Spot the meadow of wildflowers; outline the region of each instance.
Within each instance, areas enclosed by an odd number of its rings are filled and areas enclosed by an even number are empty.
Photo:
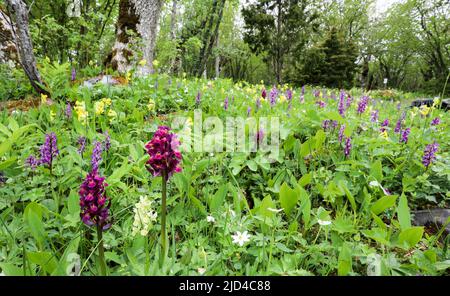
[[[366,275],[370,266],[368,258],[379,257],[379,275],[426,275],[445,274],[450,266],[443,226],[427,227],[414,224],[414,210],[448,207],[450,196],[449,118],[447,113],[435,107],[410,108],[408,101],[398,102],[384,99],[356,90],[322,89],[307,86],[297,89],[287,85],[252,85],[219,79],[215,81],[173,78],[155,74],[146,78],[131,78],[128,86],[98,86],[90,90],[74,84],[65,97],[23,112],[0,112],[0,272],[9,275],[66,275],[74,254],[80,257],[79,275]],[[275,131],[280,138],[276,149],[226,149],[225,144],[247,139],[257,148],[270,141]],[[278,118],[278,127],[255,125],[261,118]],[[242,123],[234,132],[226,128],[226,122],[230,117]],[[212,139],[223,149],[211,150],[203,144]],[[195,110],[202,112],[203,128],[195,117]],[[180,117],[184,118],[181,124],[175,124]]]

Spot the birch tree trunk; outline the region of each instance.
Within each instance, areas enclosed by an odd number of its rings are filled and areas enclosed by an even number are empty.
[[[19,52],[20,63],[30,81],[33,88],[39,93],[48,95],[49,93],[39,85],[43,85],[40,75],[37,69],[35,57],[33,51],[33,47],[29,31],[29,25],[28,10],[26,4],[21,0],[6,0],[7,8],[10,14],[10,18],[12,19],[12,27],[14,31],[13,33],[15,37],[16,45]]]
[[[15,44],[15,39],[14,30],[6,13],[0,9],[0,63],[7,64],[19,64],[18,52],[17,48]]]
[[[142,38],[142,48],[143,58],[148,63],[139,66],[139,72],[142,76],[153,72],[153,67],[152,63],[154,59],[154,52],[156,41],[158,24],[162,5],[162,0],[120,0],[119,16],[116,28],[116,41],[113,47],[112,53],[111,64],[113,69],[117,70],[121,73],[126,73],[131,67],[132,60],[136,55],[131,47],[132,37],[128,34],[127,30],[131,31]]]
[[[220,55],[218,54],[216,54],[215,61],[215,78],[218,79],[220,75]],[[218,34],[216,41],[216,43],[215,45],[217,49],[219,46],[219,36]]]

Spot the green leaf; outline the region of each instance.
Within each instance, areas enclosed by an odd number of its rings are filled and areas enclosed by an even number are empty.
[[[257,170],[257,165],[255,161],[253,160],[248,160],[246,164],[247,164],[247,165],[251,171],[256,172]]]
[[[107,183],[111,185],[118,183],[124,175],[128,174],[131,170],[132,169],[132,165],[130,164],[128,164],[128,159],[125,157],[124,157],[122,165],[120,168],[114,170],[114,171],[107,179]]]
[[[311,202],[310,197],[308,193],[304,188],[300,187],[299,189],[300,195],[299,197],[301,205],[300,207],[300,211],[302,214],[302,218],[304,225],[305,229],[309,229],[309,223],[311,219]]]
[[[210,202],[210,209],[211,213],[213,213],[217,212],[224,203],[226,195],[227,195],[228,191],[228,186],[227,184],[223,184],[212,197],[211,201]]]
[[[390,196],[385,196],[381,198],[374,203],[371,208],[371,211],[376,215],[378,215],[387,209],[394,206],[398,196],[396,195],[388,195]]]
[[[345,276],[349,274],[351,272],[352,268],[352,261],[351,250],[348,245],[344,243],[341,248],[338,259],[338,275],[341,276]]]
[[[340,181],[339,186],[340,184],[340,187],[345,193],[351,205],[353,212],[356,212],[357,210],[357,208],[354,196],[352,195],[347,186],[345,182],[344,181]]]
[[[292,253],[294,251],[290,249],[286,247],[287,246],[281,243],[279,241],[276,245],[278,249],[279,249],[284,252],[288,253]]]
[[[43,270],[49,274],[52,274],[55,269],[57,266],[58,262],[56,258],[49,252],[28,252],[27,254],[27,258],[33,263],[39,265]]]
[[[2,162],[0,162],[0,170],[3,170],[7,168],[16,163],[17,159],[16,157],[11,157],[13,158],[10,158]]]
[[[270,218],[274,216],[276,214],[272,211],[268,210],[270,208],[275,208],[275,204],[272,199],[270,195],[267,195],[262,201],[259,207],[258,211],[260,215],[266,217]]]
[[[310,173],[308,173],[304,175],[299,179],[298,184],[303,187],[305,187],[305,186],[310,184],[312,180],[312,174]]]
[[[373,177],[381,184],[382,180],[383,180],[382,165],[381,161],[379,160],[373,163],[372,164],[370,170],[370,175]]]
[[[10,263],[0,263],[0,267],[3,273],[8,276],[24,276],[24,272],[23,269],[16,266]]]
[[[280,189],[279,193],[280,203],[283,209],[288,216],[294,208],[298,200],[299,196],[298,192],[296,190],[292,189],[285,183],[284,182],[280,188]]]
[[[411,227],[411,219],[410,210],[408,206],[408,202],[406,196],[402,194],[399,199],[399,201],[397,209],[398,218],[400,225],[401,229],[404,230]]]
[[[24,219],[27,223],[29,228],[32,235],[35,239],[40,249],[42,249],[44,240],[46,235],[44,229],[44,225],[42,221],[43,211],[43,207],[35,202],[31,202],[24,210]]]
[[[408,249],[414,247],[421,239],[423,235],[424,229],[423,227],[410,227],[410,228],[403,230],[399,235],[398,240],[398,244],[402,247],[407,246]]]
[[[69,214],[76,216],[79,216],[80,212],[79,197],[76,191],[71,191],[71,192],[68,199],[68,208]]]

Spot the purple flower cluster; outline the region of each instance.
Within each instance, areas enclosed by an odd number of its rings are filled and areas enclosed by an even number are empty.
[[[410,128],[406,128],[406,129],[402,131],[401,136],[400,143],[404,143],[407,144],[409,135],[411,130]]]
[[[386,131],[386,127],[390,126],[389,125],[389,119],[386,119],[382,122],[380,131],[382,132]]]
[[[338,105],[338,110],[339,114],[343,117],[345,117],[345,110],[346,112],[345,104],[344,99],[345,101],[345,92],[343,91],[341,91]]]
[[[371,122],[378,122],[379,115],[379,111],[378,109],[373,111],[372,110],[371,117]]]
[[[72,68],[71,75],[71,80],[73,83],[76,79],[76,74],[77,76],[76,69],[74,68]]]
[[[330,129],[333,129],[337,127],[338,126],[338,122],[333,120],[324,120],[322,124],[323,129],[326,131]]]
[[[94,171],[98,171],[98,169],[99,165],[102,160],[102,154],[103,150],[102,143],[98,141],[94,141],[94,146],[91,157],[91,162],[92,170]]]
[[[80,147],[77,149],[77,151],[79,154],[83,154],[85,150],[86,146],[87,139],[85,138],[87,137],[81,136],[80,136],[77,141],[77,145]]]
[[[256,103],[256,110],[259,110],[261,106],[261,102],[260,98],[257,98]]]
[[[105,139],[103,143],[103,148],[104,146],[105,151],[109,151],[109,150],[111,147],[111,138],[108,132],[109,131],[105,131],[104,133]]]
[[[292,101],[292,97],[293,95],[292,90],[288,89],[286,92],[286,96],[288,101]]]
[[[252,110],[250,106],[247,108],[247,117],[249,117],[251,113]]]
[[[181,154],[178,149],[180,143],[177,139],[176,135],[170,132],[170,128],[165,126],[160,126],[153,136],[152,140],[145,145],[145,148],[150,157],[146,164],[147,170],[155,176],[161,176],[164,172],[168,178],[175,172],[181,172],[180,162],[182,158]]]
[[[353,99],[350,94],[348,94],[346,103],[346,107],[347,109],[351,106]]]
[[[401,131],[402,127],[402,121],[400,118],[397,122],[395,127],[394,130],[395,133],[399,133]]]
[[[427,168],[428,168],[435,159],[436,157],[436,152],[438,151],[439,145],[437,142],[433,142],[432,144],[428,144],[425,149],[424,152],[422,160],[423,165]]]
[[[224,101],[224,110],[228,110],[229,104],[229,100],[227,96]]]
[[[277,91],[276,87],[273,87],[270,92],[269,97],[270,95],[270,103],[272,107],[276,104],[276,99],[278,95],[278,89]]]
[[[341,125],[338,135],[338,139],[340,143],[343,141],[344,133],[346,127],[344,123],[343,125]]]
[[[431,122],[431,126],[436,126],[440,124],[440,122],[441,122],[439,117],[434,118]]]
[[[258,146],[260,146],[261,145],[265,135],[264,131],[261,127],[256,134],[255,136],[255,140]]]
[[[367,96],[363,96],[359,102],[358,105],[357,109],[357,113],[360,114],[364,113],[367,107],[367,105],[369,101],[369,97]]]
[[[65,111],[65,115],[67,119],[71,119],[72,117],[72,108],[70,104],[71,103],[67,103]]]
[[[31,155],[26,159],[25,164],[33,170],[35,170],[38,165],[39,165],[39,160],[37,159],[32,155]]]
[[[97,171],[95,170],[88,174],[81,186],[79,191],[81,212],[80,216],[84,224],[91,226],[95,225],[100,227],[104,230],[110,228],[109,210],[111,203],[105,192],[105,187],[109,185],[105,182],[105,178],[98,175]]]
[[[316,103],[317,104],[319,108],[323,108],[326,107],[326,102],[322,101],[323,100],[320,100],[316,101]]]
[[[344,154],[347,159],[350,155],[352,146],[351,142],[351,138],[349,137],[347,137],[345,141]]]
[[[302,86],[300,98],[300,103],[304,103],[305,99],[304,101],[305,90],[305,86]]]
[[[265,88],[263,88],[261,94],[262,98],[265,99],[266,99],[267,95],[267,92]]]
[[[57,145],[57,141],[56,134],[52,132],[52,133],[46,135],[45,143],[41,147],[40,152],[41,158],[40,156],[39,164],[47,164],[51,169],[53,161],[59,154],[59,151]]]
[[[197,106],[198,105],[201,103],[201,95],[200,90],[197,94],[195,102]]]

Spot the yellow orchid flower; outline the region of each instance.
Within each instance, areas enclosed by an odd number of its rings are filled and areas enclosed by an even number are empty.
[[[147,64],[147,60],[145,59],[141,59],[143,60],[139,61],[139,65],[141,66],[145,66]]]
[[[429,111],[430,113],[430,109],[427,105],[423,105],[420,107],[420,111],[421,115],[425,116],[428,115]]]
[[[41,94],[41,104],[47,104],[47,102],[48,96],[44,94]]]
[[[380,136],[383,138],[388,139],[388,134],[386,130],[382,132],[381,131]]]

